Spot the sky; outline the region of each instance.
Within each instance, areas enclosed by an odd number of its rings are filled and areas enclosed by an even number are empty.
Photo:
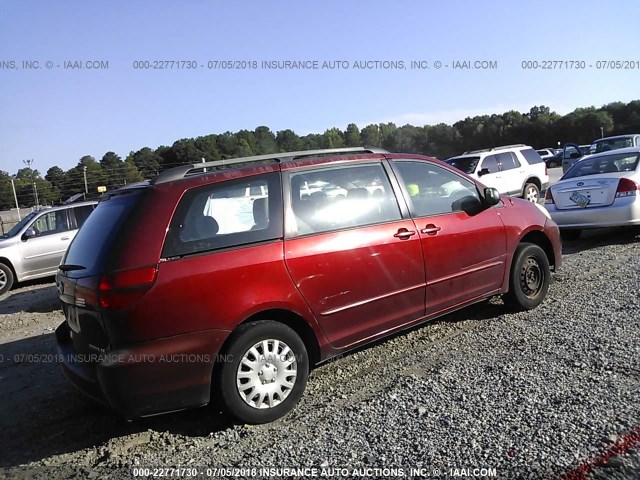
[[[640,99],[640,1],[462,1],[399,0],[217,1],[114,0],[107,2],[68,1],[0,0],[0,169],[15,174],[27,158],[43,175],[53,164],[69,170],[86,154],[99,159],[109,150],[124,158],[132,150],[171,144],[178,139],[266,126],[275,132],[289,128],[301,135],[324,132],[328,128],[384,122],[419,125],[456,122],[470,116],[517,110],[526,113],[533,105],[545,105],[563,115],[577,108]],[[262,61],[317,61],[318,69],[263,68]],[[634,70],[597,69],[598,63],[609,60],[635,61]],[[523,62],[555,61],[556,69],[523,69]],[[173,68],[145,69],[146,61],[174,61]],[[494,62],[495,68],[452,68],[465,62],[474,67],[476,61]],[[378,68],[374,61],[401,62],[405,68]],[[322,68],[324,61],[349,66],[341,69]],[[411,69],[411,61],[427,62],[428,69]],[[584,68],[571,69],[565,61],[583,62]],[[84,68],[65,68],[65,62],[80,62]],[[221,69],[222,62],[235,66],[256,68]],[[86,68],[89,60],[98,68]]]

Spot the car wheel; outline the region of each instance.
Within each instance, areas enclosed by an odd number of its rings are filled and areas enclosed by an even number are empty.
[[[304,344],[294,330],[281,323],[265,320],[242,325],[233,333],[225,350],[218,371],[214,394],[220,394],[222,406],[242,423],[257,424],[271,422],[283,416],[293,409],[300,399],[305,388],[309,369],[308,355]]]
[[[582,231],[578,229],[562,229],[560,230],[561,238],[562,240],[567,241],[574,241],[579,239],[581,235]]]
[[[4,295],[4,294],[10,290],[13,285],[14,281],[14,276],[12,271],[10,267],[3,263],[0,263],[0,296]]]
[[[523,198],[531,202],[536,203],[540,200],[540,190],[535,184],[531,183],[526,183],[524,190]]]
[[[505,304],[518,311],[533,309],[543,301],[548,291],[550,280],[550,270],[547,256],[539,246],[529,243],[521,243],[516,249],[510,272],[509,291],[503,297]]]

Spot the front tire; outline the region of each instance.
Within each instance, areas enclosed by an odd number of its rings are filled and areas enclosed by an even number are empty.
[[[535,184],[531,183],[527,183],[524,188],[523,198],[533,203],[537,203],[540,199],[540,189]]]
[[[14,283],[14,277],[13,272],[9,266],[3,263],[0,263],[0,296],[2,296],[9,291],[12,287]]]
[[[274,321],[264,320],[241,325],[232,335],[222,357],[214,383],[214,395],[220,395],[222,406],[238,420],[243,423],[252,424],[268,423],[285,415],[295,407],[302,395],[306,385],[309,368],[308,355],[304,344],[296,332],[286,325]]]
[[[539,246],[529,243],[521,243],[516,249],[511,268],[509,290],[503,297],[505,304],[516,311],[530,310],[538,306],[545,298],[549,287],[550,279],[550,270],[547,256]]]

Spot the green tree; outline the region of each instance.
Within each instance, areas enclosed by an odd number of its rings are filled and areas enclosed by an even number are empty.
[[[148,147],[144,147],[136,152],[129,155],[128,159],[132,161],[143,178],[150,178],[157,175],[161,171],[160,167],[160,163],[164,160]]]
[[[350,147],[354,147],[361,146],[360,132],[356,124],[352,123],[347,126],[346,131],[344,135],[344,142],[345,146]]]
[[[298,151],[304,148],[303,144],[305,143],[303,141],[293,130],[287,129],[286,130],[278,131],[276,135],[276,142],[278,150],[282,152],[293,151]]]
[[[256,140],[255,150],[254,150],[257,155],[273,153],[277,152],[277,145],[275,136],[268,127],[264,126],[260,126],[255,129],[255,142]]]

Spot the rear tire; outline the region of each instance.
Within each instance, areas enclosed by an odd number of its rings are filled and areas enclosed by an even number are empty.
[[[527,183],[524,188],[524,190],[522,198],[529,201],[533,203],[538,203],[540,199],[540,189],[535,184],[531,183]]]
[[[550,279],[550,272],[549,263],[546,254],[539,246],[529,243],[521,243],[516,249],[511,268],[509,284],[509,291],[503,296],[504,304],[516,311],[530,310],[538,306],[545,298],[549,287]]]
[[[581,235],[582,231],[578,229],[562,229],[560,230],[561,238],[562,240],[567,241],[575,241],[579,239]]]
[[[241,325],[232,335],[224,351],[223,362],[219,364],[215,375],[213,395],[220,395],[220,402],[224,408],[242,423],[259,424],[273,421],[285,415],[293,409],[303,394],[306,385],[309,368],[308,355],[304,344],[296,332],[286,325],[274,321],[264,320]]]
[[[0,296],[2,296],[9,291],[12,287],[14,283],[14,277],[13,272],[9,266],[3,263],[0,263]]]

